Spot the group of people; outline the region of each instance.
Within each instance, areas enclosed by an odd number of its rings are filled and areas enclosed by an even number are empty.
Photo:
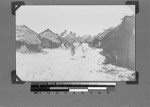
[[[80,48],[82,52],[82,56],[80,57],[85,58],[86,54],[86,53],[88,49],[89,48],[87,43],[83,43],[81,44],[77,43],[73,43],[70,48],[71,56],[73,57],[76,53],[76,49],[79,49]]]

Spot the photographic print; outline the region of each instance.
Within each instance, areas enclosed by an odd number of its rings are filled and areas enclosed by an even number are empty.
[[[30,5],[28,6],[21,6],[16,12],[16,72],[20,79],[24,81],[135,81],[135,5],[69,5]]]

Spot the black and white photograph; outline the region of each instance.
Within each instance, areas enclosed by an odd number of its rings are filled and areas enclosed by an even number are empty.
[[[150,107],[150,63],[149,59],[150,55],[150,10],[150,0],[72,0],[0,0],[0,107]]]
[[[135,5],[28,5],[26,6],[21,6],[16,12],[16,72],[19,78],[24,81],[135,81],[135,35]]]

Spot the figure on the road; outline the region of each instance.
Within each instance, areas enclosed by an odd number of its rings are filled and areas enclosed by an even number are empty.
[[[83,55],[82,58],[85,58],[86,57],[86,53],[88,49],[88,44],[86,43],[82,43],[82,51]]]
[[[74,56],[75,54],[75,47],[72,43],[70,48],[71,50],[71,56]]]

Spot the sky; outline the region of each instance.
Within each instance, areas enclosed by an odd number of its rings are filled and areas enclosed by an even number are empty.
[[[16,12],[16,25],[25,25],[27,26],[34,31],[38,33],[40,33],[47,29],[49,29],[55,33],[60,34],[66,29],[69,33],[71,31],[77,34],[77,36],[89,35],[93,36],[103,32],[105,30],[111,27],[115,27],[121,23],[121,19],[125,16],[129,16],[135,14],[135,9],[134,5],[130,6],[124,5],[27,5],[25,6],[21,6]]]

